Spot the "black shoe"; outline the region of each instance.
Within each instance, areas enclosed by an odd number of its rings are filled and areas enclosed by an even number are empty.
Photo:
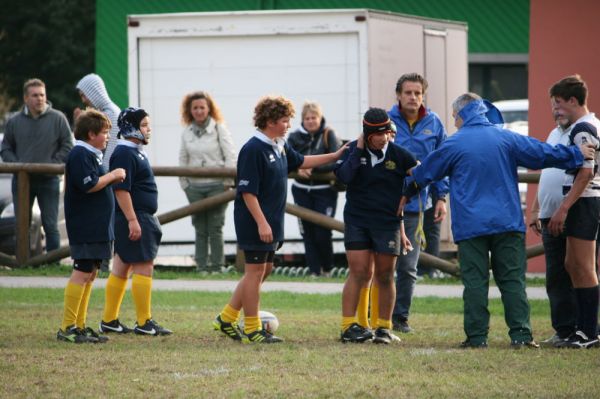
[[[397,319],[393,320],[393,327],[392,325],[393,330],[398,331],[404,333],[409,333],[413,330],[412,329],[409,325],[407,320],[403,319]]]
[[[227,336],[232,339],[236,341],[242,341],[242,336],[243,334],[236,322],[230,323],[224,322],[221,318],[220,313],[213,322],[213,329],[220,331]]]
[[[118,318],[109,322],[101,321],[99,325],[99,333],[115,333],[124,334],[131,333],[133,330],[120,322]]]
[[[105,343],[110,339],[104,335],[99,334],[91,328],[90,327],[86,327],[82,329],[80,329],[81,333],[88,337],[92,337],[96,339],[98,343]]]
[[[536,343],[532,338],[531,340],[527,341],[519,341],[515,340],[511,341],[510,347],[513,349],[529,348],[530,349],[539,349],[540,345]]]
[[[463,349],[487,349],[488,345],[486,341],[477,342],[473,342],[468,339],[460,343],[459,347]]]
[[[147,319],[143,326],[139,326],[136,321],[134,328],[134,334],[145,335],[155,336],[164,335],[171,335],[172,331],[161,326],[156,322],[152,319]]]
[[[390,330],[385,328],[380,327],[375,330],[374,334],[373,343],[380,344],[389,344],[393,342],[397,342],[393,337],[393,335]],[[398,341],[400,340],[397,336]]]
[[[247,344],[254,343],[266,343],[266,344],[283,342],[283,339],[277,337],[263,329],[261,329],[250,333],[246,335],[246,333],[242,338],[242,342]]]
[[[561,343],[557,344],[556,347],[563,348],[571,348],[576,349],[591,348],[600,346],[599,337],[588,338],[586,334],[581,331],[577,331]]]
[[[62,341],[73,343],[97,343],[98,339],[91,337],[85,335],[81,329],[79,329],[74,325],[68,327],[63,331],[61,328],[57,333],[57,340]]]
[[[373,339],[373,332],[369,329],[363,327],[356,323],[353,323],[349,328],[342,332],[340,338],[343,343],[350,342],[361,343]]]

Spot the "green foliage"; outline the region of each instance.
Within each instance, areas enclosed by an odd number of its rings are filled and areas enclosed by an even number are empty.
[[[36,77],[41,79],[46,83],[47,95],[54,108],[62,111],[69,117],[73,108],[81,103],[75,88],[77,81],[86,74],[94,71],[95,37],[95,0],[30,0],[26,1],[0,0],[0,102],[10,106],[10,110],[15,111],[22,106],[22,87],[25,80]]]

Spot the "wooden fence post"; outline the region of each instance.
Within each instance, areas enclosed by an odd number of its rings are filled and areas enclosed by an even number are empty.
[[[30,192],[29,173],[21,169],[17,174],[17,199],[13,204],[15,210],[16,222],[16,249],[15,253],[18,264],[23,265],[29,258],[30,245],[29,240],[30,222],[29,199]]]

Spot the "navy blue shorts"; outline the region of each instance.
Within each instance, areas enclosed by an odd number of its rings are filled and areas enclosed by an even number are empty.
[[[345,223],[344,242],[346,250],[370,250],[376,253],[399,255],[401,251],[401,238],[400,229],[393,230],[389,230],[366,228],[356,226]]]
[[[600,197],[580,197],[571,207],[568,212],[565,222],[565,235],[584,240],[594,241],[597,239],[600,217]]]
[[[78,259],[90,259],[107,260],[112,258],[113,248],[113,241],[107,242],[97,242],[93,243],[73,244],[68,245],[70,248],[71,258],[75,260]]]
[[[117,212],[115,218],[115,253],[126,263],[138,263],[150,261],[156,257],[162,236],[162,232],[160,224],[154,215],[143,212],[136,213],[136,215],[142,231],[141,238],[137,241],[133,241],[129,240],[129,229],[127,220],[121,212]]]

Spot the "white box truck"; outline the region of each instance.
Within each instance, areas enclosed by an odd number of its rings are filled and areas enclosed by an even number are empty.
[[[128,77],[130,105],[144,107],[152,117],[153,136],[147,150],[152,164],[158,166],[177,166],[181,131],[179,107],[185,94],[197,90],[209,91],[220,107],[238,150],[253,134],[252,114],[257,100],[265,94],[283,94],[294,102],[298,111],[292,127],[300,125],[299,112],[304,101],[308,99],[321,103],[328,123],[344,139],[355,139],[361,130],[361,116],[370,105],[389,109],[395,102],[395,83],[402,73],[415,72],[423,74],[430,84],[425,103],[441,117],[450,132],[454,131],[450,104],[455,97],[467,90],[468,77],[467,56],[467,23],[436,20],[364,9],[342,9],[338,10],[302,10],[131,15],[128,21]],[[186,197],[174,177],[159,177],[159,214],[187,204]],[[193,241],[194,235],[189,218],[163,226],[163,243]],[[300,238],[297,219],[286,214],[286,239]],[[235,240],[232,204],[226,214],[225,240]],[[345,198],[341,194],[336,218],[341,220]],[[446,225],[442,233],[442,239],[449,239],[449,230]]]

